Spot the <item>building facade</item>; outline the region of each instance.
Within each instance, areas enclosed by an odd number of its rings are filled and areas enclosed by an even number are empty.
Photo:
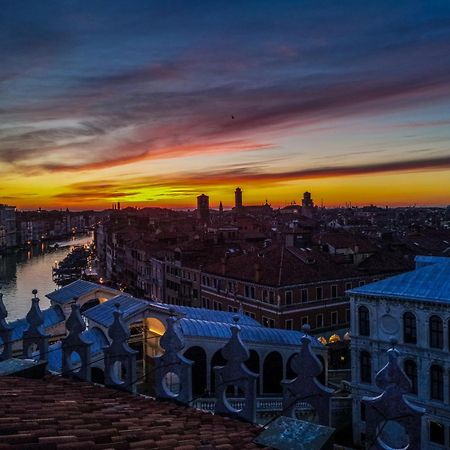
[[[0,226],[2,229],[2,241],[5,248],[14,248],[17,244],[17,240],[16,217],[16,207],[4,204],[0,204]]]
[[[363,443],[365,436],[365,412],[361,402],[362,397],[376,395],[379,391],[374,384],[375,373],[387,363],[386,352],[394,339],[402,358],[403,369],[411,381],[412,389],[409,399],[418,406],[425,408],[426,412],[422,420],[422,441],[421,448],[432,449],[450,448],[450,258],[418,256],[416,260],[416,270],[382,280],[350,291],[351,301],[351,326],[352,342],[351,349],[353,405],[353,422],[354,442]]]

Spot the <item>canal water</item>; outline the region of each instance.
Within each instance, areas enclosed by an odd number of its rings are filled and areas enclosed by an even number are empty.
[[[92,242],[92,235],[81,237],[75,237],[71,240],[58,242],[59,247],[55,250],[50,249],[47,244],[42,244],[34,247],[27,251],[19,251],[13,254],[0,256],[0,284],[3,295],[3,300],[8,311],[8,321],[24,317],[30,308],[33,289],[37,289],[40,302],[41,309],[47,308],[50,304],[49,300],[44,296],[58,288],[52,277],[52,267],[56,261],[61,261],[71,250],[76,245],[82,245]]]

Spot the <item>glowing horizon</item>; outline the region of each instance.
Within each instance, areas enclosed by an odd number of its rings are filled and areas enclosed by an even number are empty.
[[[20,209],[105,209],[118,200],[125,206],[153,206],[194,209],[197,194],[209,194],[211,207],[232,207],[235,186],[243,187],[245,204],[262,204],[266,199],[276,208],[300,201],[303,191],[310,191],[318,205],[337,206],[350,202],[355,205],[403,206],[416,205],[445,206],[450,204],[450,73],[450,5],[439,2],[378,2],[374,6],[354,1],[338,6],[332,3],[325,6],[288,2],[283,6],[263,1],[215,6],[207,2],[162,4],[137,0],[133,3],[117,1],[104,6],[46,1],[21,5],[8,1],[2,7],[0,30],[2,65],[0,69],[0,176],[0,203],[14,204]]]

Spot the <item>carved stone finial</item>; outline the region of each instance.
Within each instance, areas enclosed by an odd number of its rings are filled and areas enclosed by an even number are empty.
[[[182,331],[179,325],[179,320],[174,314],[166,319],[167,327],[165,333],[160,339],[160,346],[165,350],[163,354],[154,358],[155,364],[155,391],[158,398],[174,398],[183,403],[189,403],[192,398],[192,384],[191,379],[193,362],[179,353],[185,348],[184,338]],[[170,385],[173,379],[177,379],[178,385],[176,389]]]
[[[91,371],[90,367],[91,361],[91,356],[90,347],[93,344],[82,335],[86,329],[86,325],[81,315],[79,304],[75,303],[71,307],[72,311],[66,322],[66,327],[69,332],[66,338],[62,340],[62,374],[68,376],[88,381],[91,379]]]
[[[66,328],[69,332],[69,335],[78,335],[82,333],[86,329],[86,325],[82,318],[80,311],[80,306],[77,304],[72,304],[72,311],[69,317],[66,322]]]
[[[34,296],[31,300],[32,304],[30,309],[26,316],[26,320],[28,324],[28,329],[23,334],[23,354],[24,358],[32,358],[32,345],[37,345],[39,352],[39,361],[47,360],[48,346],[48,340],[50,336],[46,334],[43,328],[44,321],[44,317],[39,305],[39,298],[36,297],[37,291],[35,288],[33,291]]]
[[[309,335],[311,328],[309,324],[307,323],[306,323],[302,325],[302,331],[306,334],[304,335]]]
[[[318,418],[318,422],[322,425],[329,426],[330,420],[331,397],[333,390],[323,385],[317,378],[322,373],[323,367],[319,359],[312,350],[311,345],[312,338],[306,334],[301,339],[301,343],[300,352],[294,355],[291,361],[291,368],[297,376],[294,380],[282,380],[283,392],[283,411],[286,416],[294,417],[296,408],[297,402],[305,402],[310,404],[315,410]],[[309,325],[305,328],[309,329]]]
[[[397,442],[399,439],[408,439],[408,449],[417,450],[421,449],[421,420],[425,410],[410,403],[404,395],[411,391],[411,383],[400,366],[398,358],[401,353],[393,347],[387,351],[388,357],[388,362],[377,374],[375,378],[375,384],[384,391],[377,397],[363,397],[362,402],[366,404],[366,435],[375,442],[369,449],[374,450],[392,448],[391,442],[396,441],[396,448],[404,447],[405,442]],[[404,428],[406,436],[399,437],[397,428],[383,428],[384,424],[395,422]],[[383,432],[379,433],[380,426]],[[391,340],[392,345],[396,344]]]
[[[130,392],[136,392],[136,356],[137,352],[129,347],[128,340],[130,333],[128,326],[123,319],[123,315],[120,309],[120,303],[115,303],[115,309],[113,312],[113,321],[108,330],[108,334],[111,340],[110,345],[104,349],[105,365],[105,385]]]
[[[3,301],[3,293],[0,292],[0,342],[3,348],[0,354],[0,361],[9,360],[12,356],[12,327],[8,324],[6,320],[8,313]]]
[[[221,350],[222,355],[227,362],[223,367],[214,367],[215,375],[215,393],[216,399],[215,412],[241,418],[252,423],[256,421],[256,382],[259,375],[250,371],[244,363],[250,356],[250,352],[243,342],[240,336],[241,327],[237,323],[240,317],[236,315],[232,317],[235,323],[231,325],[231,337],[225,346]],[[240,409],[234,408],[226,398],[228,388],[240,389],[244,395],[244,406]]]
[[[33,289],[32,292],[32,293],[34,296],[34,298],[36,298],[38,291],[37,289]]]

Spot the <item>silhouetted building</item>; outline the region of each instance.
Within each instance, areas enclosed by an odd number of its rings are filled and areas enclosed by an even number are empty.
[[[206,194],[201,194],[201,195],[197,197],[197,215],[198,219],[206,223],[209,223],[209,198]]]
[[[302,215],[306,217],[312,218],[314,210],[314,203],[311,197],[311,193],[307,191],[303,193],[302,206]]]
[[[242,191],[240,187],[237,187],[235,191],[235,206],[236,210],[241,210],[243,205],[242,200]]]

